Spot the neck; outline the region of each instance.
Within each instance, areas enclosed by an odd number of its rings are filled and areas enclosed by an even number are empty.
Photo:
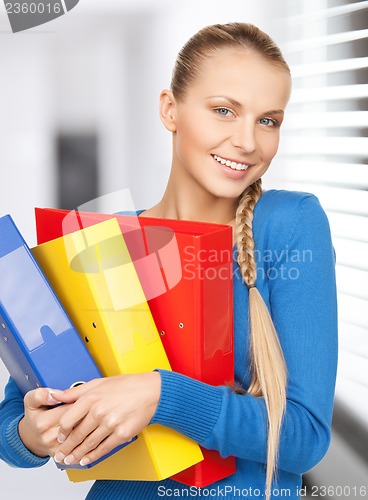
[[[155,217],[208,222],[233,225],[238,204],[238,199],[218,198],[206,192],[199,186],[187,185],[180,180],[176,181],[175,176],[171,175],[170,176],[166,189],[160,202],[149,210],[147,214]]]

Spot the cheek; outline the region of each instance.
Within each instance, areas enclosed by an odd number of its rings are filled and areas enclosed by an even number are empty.
[[[197,140],[198,135],[197,134],[196,127],[192,124],[186,120],[181,120],[177,126],[177,143],[179,147],[186,146],[194,146],[198,139]]]
[[[206,151],[212,148],[219,134],[218,130],[209,117],[207,109],[194,109],[188,106],[188,108],[181,110],[180,116],[178,118],[176,131],[177,143],[180,148],[186,147],[186,148],[190,147],[190,151],[186,150],[186,154]]]
[[[277,152],[279,144],[279,132],[270,134],[262,139],[260,143],[260,147],[261,159],[265,162],[269,162],[273,159]]]

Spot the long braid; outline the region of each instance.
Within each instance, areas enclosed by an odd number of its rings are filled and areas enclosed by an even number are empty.
[[[253,220],[254,207],[262,195],[261,178],[244,191],[236,215],[236,225],[238,256],[238,261],[243,279],[249,290],[250,349],[252,374],[252,379],[247,393],[257,397],[263,397],[267,409],[268,421],[267,462],[266,479],[267,499],[269,499],[273,476],[276,469],[278,446],[282,420],[286,405],[286,366],[279,340],[267,307],[255,285],[257,273],[256,264],[254,257],[254,243],[252,226]]]
[[[256,277],[256,265],[254,257],[254,244],[252,227],[253,217],[253,211],[255,206],[262,194],[262,181],[259,179],[245,190],[237,208],[236,215],[236,239],[238,251],[238,262],[243,279],[246,285],[249,286],[255,283]]]

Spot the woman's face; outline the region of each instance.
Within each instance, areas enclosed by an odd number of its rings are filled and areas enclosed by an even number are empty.
[[[215,197],[236,198],[250,185],[262,176],[268,168],[278,149],[280,127],[289,97],[291,86],[290,75],[286,70],[265,60],[252,51],[225,49],[207,58],[198,75],[186,90],[184,98],[178,101],[174,99],[170,111],[174,136],[173,171],[180,181],[201,189]]]

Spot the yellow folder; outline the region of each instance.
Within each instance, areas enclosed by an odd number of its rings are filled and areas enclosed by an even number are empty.
[[[110,376],[127,373],[147,372],[156,368],[171,369],[151,313],[116,219],[111,219],[42,244],[32,249],[33,254],[65,308],[103,375]],[[155,424],[145,428],[135,441],[90,469],[86,470],[67,469],[69,479],[75,482],[99,479],[137,480],[162,480],[201,461],[203,456],[198,444],[174,430]]]

